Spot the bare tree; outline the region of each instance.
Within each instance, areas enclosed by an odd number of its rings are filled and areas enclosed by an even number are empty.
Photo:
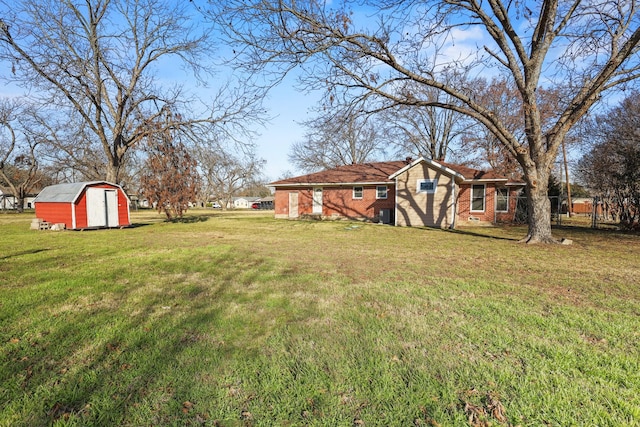
[[[264,165],[265,161],[261,159],[257,159],[253,153],[244,151],[237,152],[230,146],[224,146],[219,142],[208,145],[204,144],[197,147],[195,153],[204,182],[204,192],[207,197],[212,196],[216,202],[220,200],[223,210],[232,205],[232,199],[243,189],[253,185],[260,180],[261,171]]]
[[[455,111],[431,106],[425,107],[418,107],[407,105],[399,104],[383,112],[385,126],[384,133],[389,145],[396,148],[396,154],[401,157],[407,155],[445,161],[452,150],[459,147],[461,138],[474,123],[465,116]],[[424,92],[421,96],[434,102],[454,103],[455,99],[445,93],[431,87],[418,85],[409,81],[408,86],[413,87],[413,91],[420,91]]]
[[[522,111],[522,102],[517,87],[511,82],[503,78],[494,78],[490,80],[478,78],[474,82],[480,103],[500,118],[504,126],[526,147],[527,142]],[[521,176],[521,169],[515,157],[491,130],[481,124],[476,122],[475,126],[470,127],[461,138],[461,143],[465,151],[476,156],[469,161],[476,166],[481,167],[488,164],[493,170],[508,176]]]
[[[191,81],[203,84],[213,71],[210,66],[213,49],[213,39],[209,31],[197,26],[190,13],[192,6],[189,2],[168,2],[160,0],[0,0],[4,11],[0,23],[0,59],[11,63],[11,74],[4,77],[24,87],[40,104],[51,108],[51,123],[55,118],[65,126],[50,125],[58,132],[50,139],[89,176],[101,175],[109,181],[118,182],[129,151],[149,134],[145,122],[161,117],[164,107],[183,112],[166,127],[192,129],[197,126],[235,125],[241,130],[246,124],[245,119],[259,120],[258,95],[247,91],[250,86],[221,86],[211,100],[201,104],[177,83],[162,84],[161,73],[182,74],[185,70],[192,73]]]
[[[18,212],[23,212],[25,197],[38,186],[49,181],[46,175],[41,171],[38,152],[39,145],[43,142],[42,138],[38,135],[34,127],[30,126],[30,119],[36,116],[35,111],[19,100],[1,99],[0,104],[0,157],[0,184],[7,186],[16,201],[16,208]]]
[[[640,107],[638,103],[639,92],[633,92],[618,105],[610,110],[605,114],[595,117],[590,126],[589,137],[595,144],[590,141],[590,148],[578,163],[577,171],[582,181],[598,195],[607,208],[608,214],[613,214],[624,228],[636,228],[640,226]]]
[[[601,96],[638,78],[640,69],[638,54],[640,12],[636,0],[578,1],[504,2],[500,0],[399,1],[395,0],[323,2],[283,0],[271,2],[243,0],[230,0],[225,2],[210,2],[212,10],[231,39],[240,45],[238,59],[250,70],[265,69],[280,71],[280,75],[298,67],[304,69],[303,84],[330,92],[335,88],[349,91],[355,99],[377,102],[380,108],[396,105],[443,108],[467,115],[485,126],[518,162],[524,174],[529,213],[527,243],[556,242],[551,232],[550,205],[547,193],[549,176],[559,148],[567,133]],[[449,79],[451,69],[461,76],[479,76],[486,72],[500,75],[514,84],[519,94],[525,138],[513,133],[507,124],[480,100],[471,79]],[[546,86],[562,93],[562,101],[548,126],[544,126],[540,109],[539,89]],[[435,100],[424,97],[421,91],[404,90],[408,81],[442,91],[456,101]],[[466,51],[457,40],[463,33],[471,33],[481,47],[470,45]]]
[[[336,167],[341,165],[358,164],[374,160],[384,152],[382,139],[374,117],[358,116],[347,109],[325,113],[314,119],[304,122],[307,129],[304,140],[293,143],[288,159],[298,168],[306,172],[312,172]]]

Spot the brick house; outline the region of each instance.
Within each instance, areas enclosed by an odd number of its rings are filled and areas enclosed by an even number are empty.
[[[522,182],[512,182],[506,177],[490,171],[483,171],[462,166],[420,158],[415,160],[381,162],[349,165],[274,182],[268,185],[274,188],[275,218],[292,218],[304,217],[361,219],[404,226],[422,226],[450,228],[466,224],[484,224],[513,221],[516,209],[516,195],[523,187]]]

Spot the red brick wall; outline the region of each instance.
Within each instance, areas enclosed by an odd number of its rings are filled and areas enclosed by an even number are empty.
[[[274,207],[276,219],[278,217],[288,217],[288,195],[290,190],[279,188],[277,188],[274,194]]]
[[[513,221],[516,209],[517,199],[516,191],[509,189],[508,200],[509,207],[507,212],[495,212],[496,200],[496,185],[493,183],[485,183],[485,208],[483,212],[473,211],[470,210],[471,204],[471,184],[463,184],[459,187],[458,202],[458,219],[463,222],[469,221],[470,218],[475,218],[479,221],[486,222],[509,222]]]
[[[393,209],[395,205],[395,191],[393,186],[388,185],[387,199],[376,199],[377,186],[373,185],[363,186],[363,199],[353,199],[353,186],[323,186],[323,202],[322,217],[341,217],[373,220],[378,217],[381,209]],[[274,204],[276,217],[288,217],[289,211],[289,193],[298,192],[298,216],[309,215],[313,214],[313,188],[276,188]]]

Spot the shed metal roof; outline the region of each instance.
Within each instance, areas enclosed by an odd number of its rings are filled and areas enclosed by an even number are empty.
[[[52,185],[44,188],[34,200],[34,203],[41,202],[74,203],[86,187],[99,184],[106,184],[118,187],[118,185],[106,182],[107,181],[92,181],[88,182],[67,183]]]

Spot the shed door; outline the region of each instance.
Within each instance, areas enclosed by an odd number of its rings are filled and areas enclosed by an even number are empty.
[[[86,192],[87,216],[87,223],[88,227],[106,227],[104,226],[114,227],[119,225],[118,218],[117,191],[100,188],[93,188],[89,187]]]
[[[289,218],[297,218],[299,213],[298,212],[298,193],[296,192],[291,192],[293,193],[289,193]]]
[[[107,226],[110,227],[116,227],[119,225],[118,214],[118,209],[117,190],[105,190],[105,195]]]

